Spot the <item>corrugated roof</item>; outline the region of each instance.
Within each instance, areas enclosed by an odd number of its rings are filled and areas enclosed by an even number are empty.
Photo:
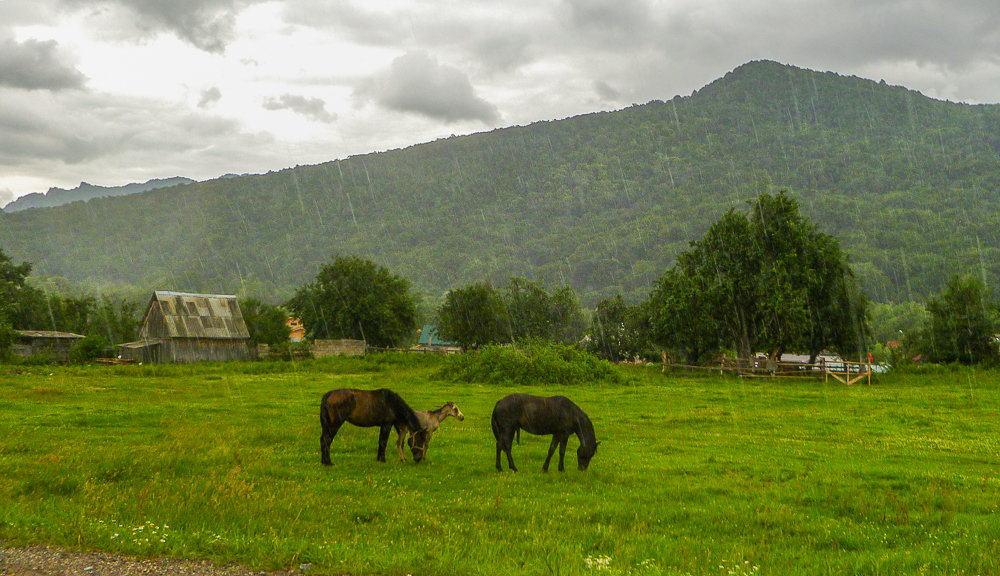
[[[169,337],[174,338],[249,339],[249,333],[238,304],[236,296],[227,295],[196,294],[165,291],[155,291],[146,312],[147,316],[154,302],[158,303]]]

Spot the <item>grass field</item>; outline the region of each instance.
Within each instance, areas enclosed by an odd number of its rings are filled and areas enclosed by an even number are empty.
[[[1000,374],[969,369],[883,376],[872,386],[660,375],[658,367],[622,367],[628,384],[519,388],[532,394],[567,394],[592,417],[601,445],[587,473],[576,471],[576,437],[570,439],[566,472],[540,472],[549,439],[523,434],[513,453],[521,472],[496,473],[489,417],[494,403],[514,388],[447,382],[437,377],[442,359],[379,355],[364,359],[196,366],[0,367],[0,538],[11,544],[44,543],[70,548],[239,562],[261,569],[312,564],[311,574],[826,574],[1000,574]],[[320,466],[318,408],[322,393],[339,387],[393,388],[415,408],[432,409],[454,400],[466,415],[465,421],[445,420],[422,464],[399,463],[390,444],[388,463],[375,462],[377,431],[344,425],[333,444],[331,467]]]

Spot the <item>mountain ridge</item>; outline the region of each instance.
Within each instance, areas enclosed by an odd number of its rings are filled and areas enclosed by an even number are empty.
[[[366,257],[409,279],[429,303],[439,302],[448,289],[482,281],[502,284],[513,275],[575,288],[585,306],[620,293],[632,300],[643,299],[672,260],[728,209],[745,209],[747,201],[763,191],[787,190],[820,229],[839,238],[864,289],[877,301],[920,299],[937,292],[955,271],[995,278],[1000,270],[1000,106],[957,104],[931,99],[904,87],[766,61],[746,63],[688,96],[446,139],[257,175],[240,176],[49,209],[0,215],[0,245],[13,257],[34,262],[37,274],[62,276],[106,289],[129,287],[244,293],[281,299],[309,280],[335,252]]]
[[[31,193],[18,197],[2,207],[0,211],[11,213],[32,208],[50,208],[78,201],[86,201],[91,199],[136,194],[156,189],[194,183],[193,179],[178,176],[167,178],[154,178],[142,183],[131,183],[119,186],[106,187],[82,182],[75,188],[69,190],[51,186],[46,193]]]

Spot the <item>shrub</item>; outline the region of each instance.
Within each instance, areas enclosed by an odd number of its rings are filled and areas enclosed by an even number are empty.
[[[523,346],[487,346],[478,351],[452,356],[441,372],[442,376],[453,380],[494,384],[513,385],[576,384],[598,382],[621,384],[623,379],[611,364],[577,348],[554,343],[537,341]]]
[[[103,356],[107,347],[107,340],[101,336],[95,336],[91,335],[84,338],[74,345],[70,352],[70,360],[79,363],[87,362]]]

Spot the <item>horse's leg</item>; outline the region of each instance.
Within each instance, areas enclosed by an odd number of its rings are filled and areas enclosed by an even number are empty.
[[[344,421],[339,419],[333,419],[330,424],[329,429],[324,429],[322,434],[320,443],[321,447],[321,461],[323,465],[331,465],[330,454],[330,446],[339,429],[342,425]]]
[[[398,436],[397,439],[397,448],[399,456],[401,462],[406,462],[403,447],[404,439],[408,431],[407,427],[398,425],[394,425]]]
[[[565,472],[564,463],[564,458],[567,446],[569,436],[570,435],[566,434],[562,436],[559,449],[559,466],[558,470],[561,472]]]
[[[516,472],[517,469],[512,458],[512,449],[514,432],[516,432],[516,428],[515,431],[512,431],[504,435],[505,445],[505,450],[509,469]]]
[[[559,434],[554,434],[548,450],[547,456],[544,462],[543,467],[543,472],[547,472],[549,467],[550,461],[554,453],[559,442]],[[560,460],[560,470],[562,470],[562,460]]]
[[[511,449],[514,435],[514,430],[503,430],[495,431],[496,441],[496,467],[498,471],[502,471],[501,456],[501,452],[505,452],[508,462],[508,466],[511,471],[518,471],[512,459]]]
[[[381,462],[386,462],[385,453],[388,442],[389,435],[392,429],[392,424],[385,424],[380,427],[379,442],[377,456],[377,460]]]

